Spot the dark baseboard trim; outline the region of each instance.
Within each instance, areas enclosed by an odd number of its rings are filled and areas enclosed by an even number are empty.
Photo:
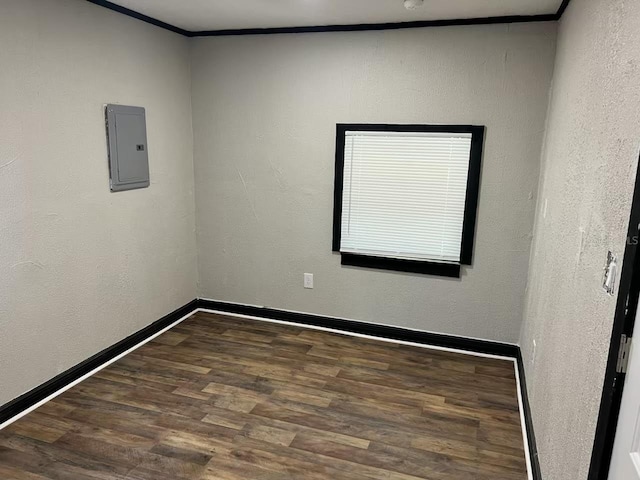
[[[190,302],[126,338],[96,354],[19,397],[0,407],[0,425],[10,419],[39,402],[122,353],[192,312],[197,308],[198,301],[194,299]]]
[[[528,446],[533,476],[533,480],[542,480],[542,476],[540,467],[536,440],[535,437],[532,416],[528,397],[523,359],[520,348],[518,346],[517,361],[517,367],[519,376],[521,396],[522,396],[522,406],[528,438]]]
[[[569,0],[565,0],[557,13],[533,15],[514,15],[489,17],[418,21],[363,24],[301,26],[266,28],[227,29],[204,31],[190,31],[162,21],[106,0],[85,0],[89,2],[187,37],[228,36],[278,34],[330,32],[343,32],[389,30],[413,28],[499,24],[557,21],[568,4]]]
[[[523,412],[527,434],[529,452],[533,476],[533,480],[542,480],[531,411],[527,391],[523,360],[520,347],[516,345],[477,339],[427,332],[411,330],[403,328],[304,313],[212,300],[198,299],[198,308],[245,315],[290,322],[302,326],[315,326],[362,334],[394,340],[408,341],[421,344],[443,347],[467,351],[471,353],[480,353],[498,355],[512,358],[516,360],[519,378]]]
[[[199,299],[190,302],[117,343],[107,348],[21,396],[0,407],[0,425],[90,372],[199,308],[285,321],[303,326],[317,326],[393,340],[407,341],[422,344],[455,349],[476,353],[497,355],[516,359],[520,382],[520,387],[534,480],[542,480],[541,476],[530,408],[528,399],[522,355],[519,346],[513,344],[413,330],[397,327],[343,319],[333,317],[211,300]]]
[[[519,349],[517,345],[478,339],[428,332],[412,330],[398,327],[344,319],[313,314],[294,312],[265,307],[253,306],[213,300],[199,299],[198,308],[222,311],[223,312],[241,314],[270,319],[285,321],[301,325],[324,327],[353,333],[364,334],[387,339],[404,341],[462,350],[471,352],[497,355],[515,358],[519,355]]]

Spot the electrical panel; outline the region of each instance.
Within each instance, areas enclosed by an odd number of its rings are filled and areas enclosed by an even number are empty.
[[[150,183],[149,178],[149,168],[146,129],[145,108],[110,104],[106,106],[106,117],[109,157],[110,183],[111,191],[123,191],[148,187]]]

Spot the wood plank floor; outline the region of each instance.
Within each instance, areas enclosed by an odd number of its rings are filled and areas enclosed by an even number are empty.
[[[4,480],[184,480],[188,479],[431,480],[523,480],[527,479],[513,366],[511,362],[406,346],[245,319],[199,313],[26,416],[0,432],[0,478]]]

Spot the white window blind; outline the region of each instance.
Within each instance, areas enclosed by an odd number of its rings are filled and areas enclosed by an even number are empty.
[[[342,210],[340,251],[344,252],[405,259],[445,262],[459,262],[472,137],[470,133],[384,132],[347,131],[345,136]]]

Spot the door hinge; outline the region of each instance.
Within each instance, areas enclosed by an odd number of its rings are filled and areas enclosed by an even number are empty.
[[[618,373],[626,373],[629,359],[630,350],[631,348],[632,338],[622,333],[619,348],[618,357],[616,371]]]

